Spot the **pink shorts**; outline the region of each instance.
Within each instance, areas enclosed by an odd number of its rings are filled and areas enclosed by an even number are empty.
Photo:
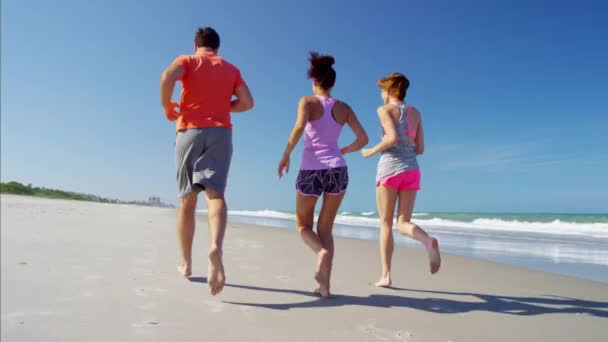
[[[421,176],[420,169],[415,169],[406,171],[387,177],[381,180],[376,182],[376,186],[384,185],[385,186],[394,189],[398,191],[413,190],[420,190],[420,186]]]

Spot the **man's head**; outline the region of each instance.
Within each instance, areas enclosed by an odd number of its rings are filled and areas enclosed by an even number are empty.
[[[209,27],[205,27],[203,28],[199,28],[196,33],[194,41],[195,43],[195,49],[206,49],[216,51],[220,48],[220,38],[217,32],[213,28]]]

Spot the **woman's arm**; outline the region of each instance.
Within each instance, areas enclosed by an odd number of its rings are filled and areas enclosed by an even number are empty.
[[[341,152],[343,155],[354,152],[359,150],[363,147],[368,144],[369,139],[367,134],[356,116],[356,115],[348,105],[344,103],[344,105],[348,111],[348,115],[346,123],[351,129],[355,135],[356,138],[354,142],[342,148]]]
[[[278,173],[280,179],[283,175],[283,170],[287,173],[289,172],[290,156],[291,153],[299,141],[301,137],[307,122],[309,118],[309,106],[306,97],[303,97],[300,101],[298,107],[298,113],[297,117],[296,122],[289,137],[287,146],[285,148],[281,161],[279,162]]]
[[[416,132],[415,145],[416,150],[416,154],[421,155],[424,153],[424,137],[422,123],[421,119],[419,119]]]
[[[378,115],[383,129],[385,133],[382,139],[382,141],[375,146],[369,149],[362,150],[362,153],[365,158],[367,158],[375,154],[386,150],[392,147],[398,143],[398,137],[395,126],[394,120],[385,106],[378,107]]]

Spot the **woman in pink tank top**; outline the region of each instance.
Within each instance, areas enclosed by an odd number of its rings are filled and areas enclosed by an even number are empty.
[[[367,135],[351,108],[345,103],[331,97],[331,91],[335,83],[336,73],[332,66],[335,62],[333,57],[312,52],[309,59],[311,64],[307,75],[312,79],[314,96],[303,96],[299,103],[297,119],[278,167],[279,178],[289,171],[291,153],[304,133],[304,146],[299,173],[296,183],[296,222],[299,234],[305,243],[313,250],[317,258],[315,278],[320,285],[316,292],[325,297],[330,296],[330,278],[334,253],[334,247],[332,231],[334,221],[348,184],[348,171],[343,155],[360,150],[368,141]],[[357,139],[353,143],[342,148],[338,148],[338,141],[344,123],[351,128]],[[317,232],[313,232],[315,207],[318,200],[322,195],[323,201],[321,210],[317,223]]]

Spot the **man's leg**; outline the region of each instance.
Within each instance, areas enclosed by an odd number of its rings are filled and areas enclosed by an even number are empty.
[[[207,202],[209,234],[210,243],[209,252],[209,260],[208,283],[212,295],[216,295],[221,292],[225,284],[225,274],[222,259],[223,243],[227,221],[227,209],[226,202],[223,195],[219,192],[208,187],[205,191]]]
[[[192,274],[192,247],[195,229],[195,213],[197,202],[197,193],[193,192],[180,199],[180,200],[177,218],[177,233],[181,248],[182,262],[178,267],[178,270],[183,276],[188,277]]]

